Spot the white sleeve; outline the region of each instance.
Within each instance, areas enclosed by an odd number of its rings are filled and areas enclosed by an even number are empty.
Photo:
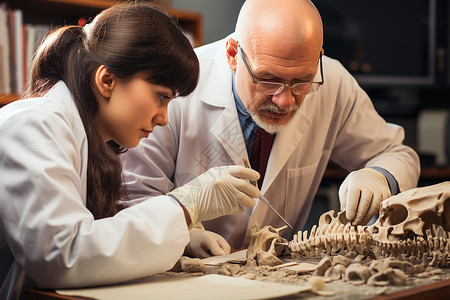
[[[65,288],[116,283],[150,275],[170,269],[182,254],[189,240],[189,236],[183,211],[176,201],[166,196],[151,198],[139,204],[123,210],[112,217],[95,220],[83,201],[86,185],[86,178],[82,178],[83,161],[88,158],[80,156],[80,146],[67,121],[59,115],[41,112],[26,112],[17,117],[10,118],[0,126],[0,228],[12,253],[18,262],[40,287],[53,288]]]

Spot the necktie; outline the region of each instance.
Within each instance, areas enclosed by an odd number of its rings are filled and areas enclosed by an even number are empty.
[[[259,189],[261,189],[267,165],[268,158],[271,150],[274,138],[274,135],[269,133],[262,129],[258,127],[253,141],[252,150],[251,162],[252,168],[259,172],[261,177],[258,182]]]

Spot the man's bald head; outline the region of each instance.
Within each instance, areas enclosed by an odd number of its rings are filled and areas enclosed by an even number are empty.
[[[290,122],[301,106],[307,95],[300,92],[295,93],[291,88],[293,84],[318,82],[323,79],[317,77],[320,56],[322,52],[323,33],[321,17],[313,4],[308,0],[246,0],[240,12],[236,26],[236,36],[227,39],[226,52],[230,69],[235,71],[235,86],[241,100],[257,125],[270,133],[278,132]],[[290,87],[274,94],[268,94],[258,89],[258,83],[261,88],[263,83],[288,83]]]
[[[322,23],[320,15],[315,6],[308,0],[246,0],[240,12],[236,26],[236,32],[238,40],[247,47],[252,48],[264,46],[268,43],[276,43],[280,47],[303,47],[306,45],[318,53],[322,47],[323,37]]]

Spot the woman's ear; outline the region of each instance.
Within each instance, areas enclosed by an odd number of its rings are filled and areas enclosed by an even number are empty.
[[[232,71],[236,71],[237,61],[237,52],[238,47],[237,43],[234,39],[230,38],[229,38],[226,43],[226,53],[228,64],[230,68]]]
[[[100,65],[97,69],[95,73],[95,84],[99,92],[104,98],[108,99],[111,97],[112,91],[114,87],[115,82],[115,78],[113,74],[109,71],[105,65]]]

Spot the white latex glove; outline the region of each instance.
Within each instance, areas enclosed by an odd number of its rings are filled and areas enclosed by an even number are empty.
[[[357,171],[351,172],[342,183],[339,189],[339,197],[341,205],[341,210],[346,210],[346,218],[351,221],[352,225],[367,224],[375,214],[379,211],[380,203],[391,196],[389,185],[384,175],[374,169],[368,168],[364,168]]]
[[[192,224],[230,214],[240,214],[243,210],[242,206],[249,207],[253,207],[256,202],[253,198],[259,197],[262,193],[256,187],[248,182],[259,179],[259,173],[251,169],[235,165],[233,166],[225,166],[212,168],[186,184],[168,193],[176,198],[186,209],[191,219]]]
[[[189,229],[190,237],[190,241],[186,248],[185,254],[192,257],[203,258],[214,256],[230,254],[231,250],[230,246],[224,238],[220,235],[210,231],[205,230],[201,223],[193,225],[193,227]]]

